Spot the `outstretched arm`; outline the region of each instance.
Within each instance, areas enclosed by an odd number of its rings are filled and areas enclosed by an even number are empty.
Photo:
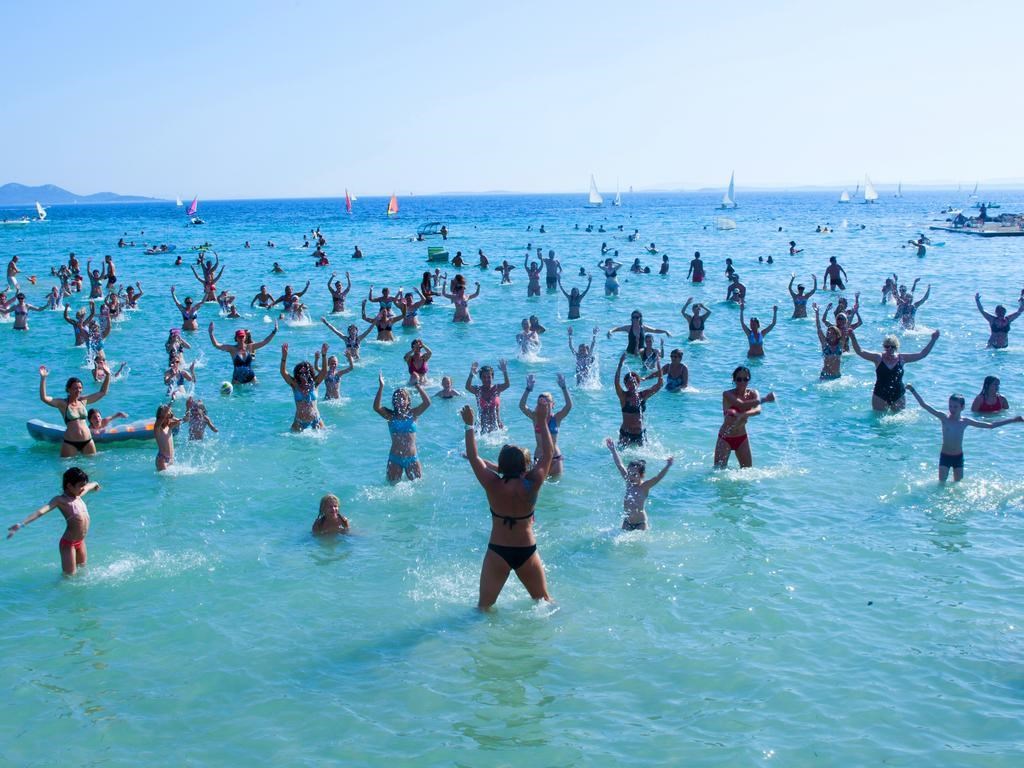
[[[615,465],[624,480],[627,476],[627,472],[616,449],[615,442],[610,438],[605,438],[605,444],[611,454]]]
[[[528,407],[528,397],[534,388],[535,379],[533,374],[528,374],[526,380],[526,385],[519,401],[519,409],[527,418],[532,419],[533,417],[533,412]]]
[[[763,330],[762,334],[765,335],[768,333],[776,326],[777,320],[778,307],[773,305],[773,311],[772,320],[770,324]]]
[[[218,342],[215,336],[215,332],[214,331],[215,325],[213,321],[211,321],[208,326],[208,332],[211,343],[216,349],[227,352],[231,352],[232,348],[226,346]]]
[[[288,373],[287,368],[288,343],[284,343],[281,348],[280,373],[281,376],[290,387],[294,388],[296,385],[294,378]]]
[[[267,345],[274,337],[278,331],[278,324],[275,320],[274,328],[264,339],[259,342],[254,343],[252,346],[253,351],[257,350]]]
[[[662,470],[652,478],[642,483],[642,487],[648,491],[664,479],[674,462],[674,457],[670,456],[666,461],[666,463]]]
[[[864,350],[860,346],[855,334],[852,331],[847,335],[853,347],[855,353],[862,358],[871,362],[877,365],[881,359],[881,354]]]
[[[942,420],[947,416],[924,401],[924,400],[913,385],[908,383],[905,388],[910,392],[921,407],[930,414]]]
[[[925,347],[919,353],[911,353],[902,355],[904,361],[911,362],[922,359],[929,354],[940,336],[940,331],[935,330]]]

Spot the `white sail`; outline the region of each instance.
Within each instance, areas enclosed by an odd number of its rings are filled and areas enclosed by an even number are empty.
[[[594,176],[591,173],[590,180],[589,204],[594,205],[603,205],[603,198],[598,191],[598,190]]]
[[[903,197],[902,192],[902,185],[901,180],[898,184],[897,192],[895,196],[898,198],[902,198]]]
[[[850,203],[850,195],[845,189],[841,194],[839,198],[839,203]]]
[[[619,183],[617,178],[616,187],[616,193],[615,197],[613,201],[613,206],[621,206],[621,197],[619,189]]]
[[[181,200],[180,195],[176,197],[176,206],[180,207],[183,206],[183,201]]]
[[[350,193],[350,200],[354,202],[358,200],[357,196],[353,193]]]
[[[42,221],[46,220],[47,215],[45,210],[38,201],[35,205],[37,211],[38,219]]]
[[[869,177],[865,174],[864,203],[873,202],[877,200],[878,196]]]
[[[971,199],[977,198],[978,185],[977,181],[974,186],[973,190],[970,196]]]
[[[723,196],[721,204],[721,208],[735,208],[736,206],[735,200],[734,177],[734,170],[731,175],[727,191]]]

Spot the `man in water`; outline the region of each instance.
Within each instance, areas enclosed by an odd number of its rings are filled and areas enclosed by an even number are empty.
[[[16,276],[20,271],[17,265],[18,263],[19,257],[14,255],[7,266],[7,270],[6,275],[9,288],[16,293],[19,291],[19,285]]]
[[[829,265],[826,269],[824,274],[823,281],[825,289],[837,290],[845,290],[844,280],[848,280],[848,277],[843,268],[839,265],[835,256],[829,258]]]
[[[546,271],[546,285],[549,290],[554,289],[558,287],[558,282],[561,271],[561,267],[560,262],[556,259],[554,250],[549,250],[547,258],[542,258]]]

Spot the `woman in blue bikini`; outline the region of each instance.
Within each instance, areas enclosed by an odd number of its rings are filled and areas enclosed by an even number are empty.
[[[431,404],[430,398],[419,382],[414,385],[421,398],[421,403],[412,409],[410,394],[403,388],[396,389],[392,396],[392,408],[382,407],[382,397],[384,385],[383,373],[379,373],[378,388],[373,405],[374,411],[387,421],[391,439],[391,447],[388,457],[386,472],[387,480],[392,483],[398,483],[404,476],[410,480],[422,477],[422,468],[417,456],[416,435],[417,428],[416,421]]]
[[[796,277],[795,272],[791,277],[788,288],[794,307],[792,319],[803,318],[807,318],[807,305],[809,300],[817,290],[817,284],[816,275],[812,275],[813,283],[812,291],[805,292],[805,287],[801,284],[797,286],[797,291],[794,292],[793,287]]]
[[[748,358],[759,357],[764,356],[764,340],[768,333],[774,329],[777,321],[777,306],[773,306],[772,322],[766,327],[762,329],[758,318],[751,318],[749,326],[744,322],[744,315],[745,303],[740,301],[740,314],[739,316],[741,327],[747,337],[749,346],[747,354]]]
[[[282,347],[280,370],[281,376],[292,389],[295,403],[295,414],[291,428],[294,433],[309,429],[323,429],[324,425],[317,408],[317,388],[322,384],[326,374],[326,367],[318,373],[308,361],[302,361],[294,367],[292,374],[287,371],[288,344],[284,343]],[[328,346],[325,342],[321,349],[321,356],[326,359]]]
[[[489,503],[492,525],[490,538],[481,569],[478,609],[487,610],[494,605],[509,576],[513,571],[533,599],[550,601],[543,564],[537,550],[533,527],[535,508],[540,488],[549,473],[554,447],[548,425],[551,415],[549,403],[541,397],[534,412],[534,425],[542,455],[532,467],[529,451],[514,445],[505,445],[501,450],[496,464],[480,457],[478,453],[474,426],[475,416],[472,406],[466,405],[461,412],[465,427],[466,456],[478,481],[484,489]]]
[[[553,477],[561,475],[563,470],[563,456],[557,446],[557,437],[562,420],[569,414],[574,405],[563,375],[560,373],[556,376],[558,385],[562,393],[565,404],[559,411],[553,413],[554,405],[553,395],[549,392],[541,392],[537,398],[538,407],[543,401],[551,414],[548,420],[548,426],[555,454],[552,458],[549,472],[549,476]],[[527,404],[527,400],[535,385],[535,378],[533,374],[528,374],[526,381],[526,387],[520,400],[519,405],[520,410],[530,421],[535,421],[535,411],[530,410]],[[540,461],[543,455],[539,432],[534,456],[536,461]]]

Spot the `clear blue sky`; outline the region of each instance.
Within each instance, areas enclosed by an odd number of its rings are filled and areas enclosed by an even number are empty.
[[[1019,89],[1024,3],[852,2],[539,2],[333,3],[314,0],[273,2],[99,2],[7,3],[3,15],[4,115],[0,125],[0,182],[55,183],[82,194],[104,190],[166,197],[199,195],[204,198],[341,195],[345,186],[359,194],[488,190],[585,191],[591,171],[604,191],[624,188],[723,186],[735,167],[738,185],[856,184],[867,171],[877,183],[1024,178],[1019,139],[1024,109]]]

